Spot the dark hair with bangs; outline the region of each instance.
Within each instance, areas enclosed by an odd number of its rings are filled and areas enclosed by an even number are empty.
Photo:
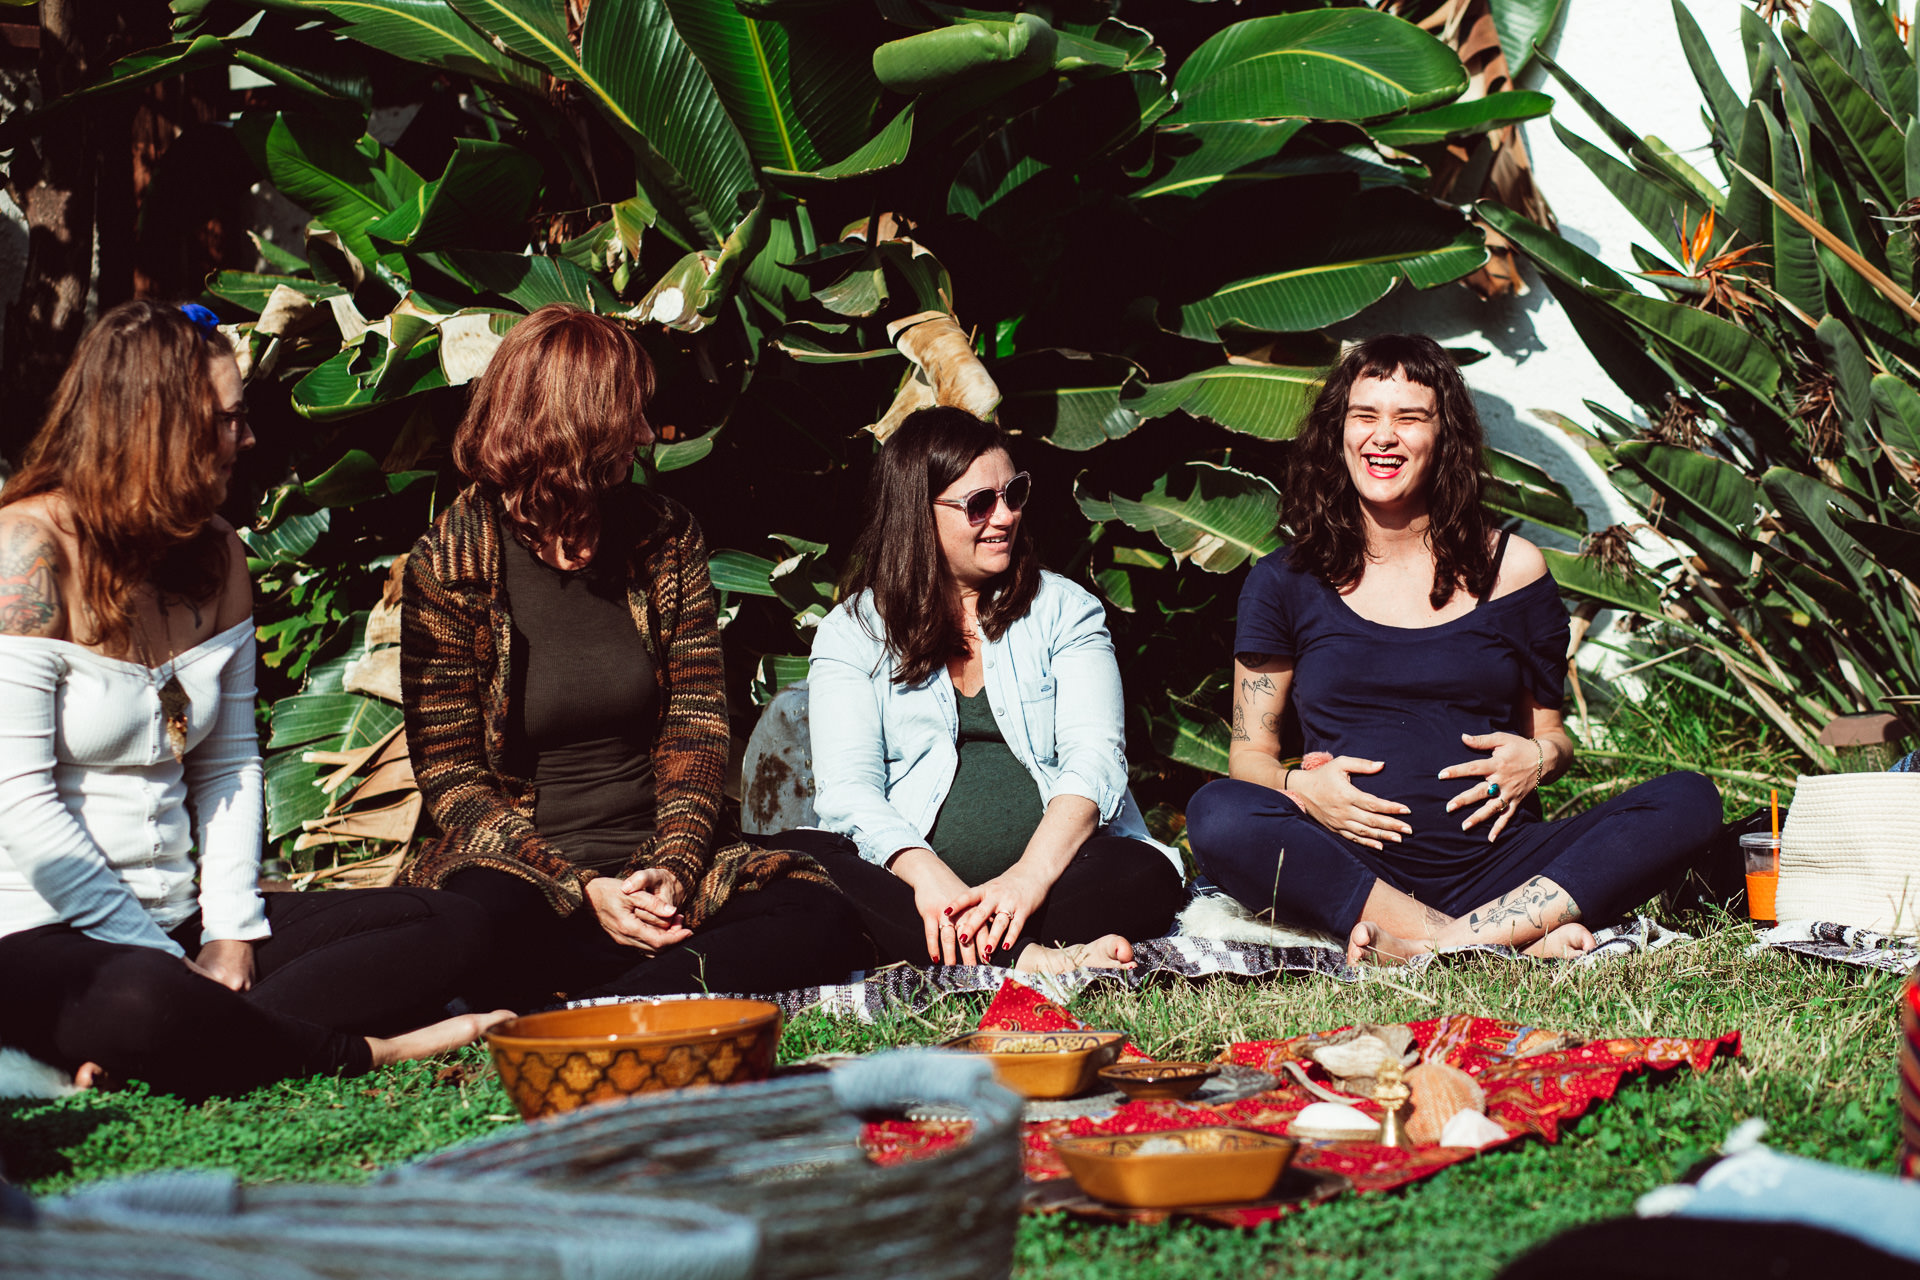
[[[74,637],[110,653],[123,652],[132,640],[135,591],[149,579],[164,593],[199,602],[216,594],[227,573],[228,539],[210,527],[222,491],[216,469],[219,404],[212,377],[213,360],[229,348],[214,345],[179,308],[138,299],[108,309],[83,335],[18,473],[6,482],[0,505],[57,492],[69,509],[80,550],[78,595],[93,635]]]
[[[475,388],[453,444],[453,460],[465,476],[498,492],[515,538],[532,547],[555,544],[569,557],[582,558],[598,543],[601,496],[629,479],[636,445],[652,439],[643,411],[653,389],[653,365],[629,331],[618,322],[566,304],[548,304],[521,320],[503,339]]]
[[[1396,373],[1434,391],[1437,413],[1433,462],[1430,470],[1428,543],[1436,566],[1429,602],[1438,610],[1462,587],[1478,595],[1491,590],[1494,570],[1490,543],[1494,525],[1483,503],[1483,430],[1474,402],[1456,363],[1434,340],[1422,335],[1386,334],[1373,337],[1350,348],[1328,374],[1319,395],[1290,450],[1277,533],[1291,542],[1291,564],[1342,591],[1358,582],[1366,567],[1367,531],[1344,457],[1345,421],[1351,387],[1362,378],[1392,378]]]
[[[937,532],[933,499],[964,475],[977,458],[993,450],[1009,451],[1002,431],[954,407],[928,407],[911,412],[878,452],[868,490],[868,518],[855,544],[842,585],[842,598],[851,602],[870,589],[894,666],[894,683],[919,684],[952,659],[969,652],[957,604],[958,592]],[[1039,585],[1039,559],[1024,519],[1013,533],[1010,568],[980,589],[976,614],[987,639],[998,640],[1031,606]]]

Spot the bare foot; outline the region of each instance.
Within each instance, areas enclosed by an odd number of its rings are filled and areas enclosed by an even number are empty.
[[[365,1037],[372,1051],[374,1066],[390,1065],[397,1062],[434,1056],[473,1042],[490,1028],[517,1015],[511,1010],[495,1010],[484,1014],[463,1014],[390,1038]]]
[[[1018,957],[1014,968],[1020,971],[1057,974],[1066,973],[1079,968],[1134,968],[1132,948],[1128,940],[1119,935],[1109,934],[1087,943],[1058,948],[1029,944]]]
[[[1596,940],[1590,931],[1582,924],[1574,922],[1558,926],[1539,940],[1524,948],[1523,954],[1537,957],[1567,959],[1590,951],[1596,946]]]
[[[73,1082],[76,1089],[84,1091],[99,1086],[104,1086],[107,1072],[98,1064],[90,1061],[82,1064],[75,1072]]]
[[[1416,956],[1430,951],[1433,947],[1427,942],[1401,938],[1370,922],[1362,921],[1355,926],[1349,936],[1346,957],[1348,964],[1357,965],[1364,960],[1379,964],[1398,965],[1406,963]]]

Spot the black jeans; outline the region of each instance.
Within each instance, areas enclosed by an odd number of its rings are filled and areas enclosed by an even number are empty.
[[[1088,942],[1107,934],[1120,934],[1131,941],[1163,936],[1186,900],[1182,879],[1164,853],[1142,841],[1116,836],[1095,836],[1083,844],[1017,938],[1004,949],[1009,962],[1016,961],[1026,944],[1058,945]],[[888,870],[864,859],[849,839],[826,831],[800,830],[755,840],[805,852],[823,864],[855,905],[884,962],[906,961],[924,967],[928,962],[924,928],[911,886]]]
[[[157,1090],[195,1098],[243,1092],[278,1079],[326,1073],[362,1073],[372,1065],[366,1035],[390,1036],[440,1019],[461,978],[487,950],[487,920],[473,904],[451,895],[416,889],[391,888],[263,895],[272,936],[254,943],[255,977],[250,990],[239,994],[194,972],[179,958],[154,948],[102,942],[62,923],[0,937],[0,1041],[68,1072],[91,1060],[117,1079],[141,1079]],[[190,956],[198,954],[201,923],[197,913],[171,934]]]
[[[603,928],[589,903],[565,917],[557,915],[536,886],[506,872],[476,867],[450,876],[445,889],[478,903],[492,922],[497,945],[487,964],[472,976],[468,1003],[528,1010],[554,1003],[557,999],[699,993],[761,994],[845,981],[852,972],[871,965],[871,953],[852,905],[830,886],[783,877],[756,891],[736,893],[685,942],[650,956],[616,941]],[[795,844],[773,843],[770,848],[798,848]]]

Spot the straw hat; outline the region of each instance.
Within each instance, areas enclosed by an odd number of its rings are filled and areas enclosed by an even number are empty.
[[[1860,773],[1799,778],[1783,831],[1776,905],[1779,919],[1808,919],[1858,926],[1885,933],[1920,934],[1920,773]]]

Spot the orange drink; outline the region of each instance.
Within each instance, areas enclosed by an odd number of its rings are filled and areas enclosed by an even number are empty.
[[[1749,917],[1754,920],[1771,923],[1777,920],[1775,901],[1778,875],[1780,841],[1778,836],[1766,833],[1743,834],[1739,839],[1744,859]]]

